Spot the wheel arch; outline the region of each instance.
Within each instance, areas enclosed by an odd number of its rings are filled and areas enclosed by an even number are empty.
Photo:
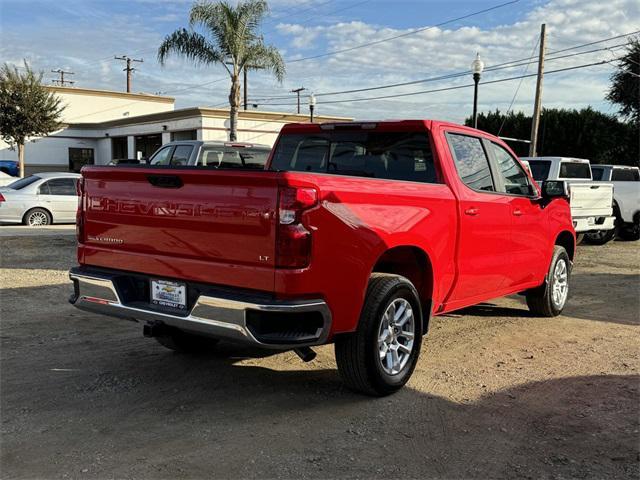
[[[561,246],[566,250],[572,263],[574,259],[576,246],[575,237],[573,233],[567,230],[563,230],[557,235],[555,240],[554,245]]]
[[[386,273],[400,275],[410,280],[418,292],[423,314],[423,334],[427,332],[432,308],[432,302],[434,290],[434,284],[433,265],[429,256],[422,248],[411,245],[398,245],[387,249],[379,255],[372,269],[371,273]]]

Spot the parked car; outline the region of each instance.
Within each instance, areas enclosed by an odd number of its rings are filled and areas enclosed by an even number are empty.
[[[611,165],[592,165],[593,179],[599,181],[612,182],[614,186],[614,202],[613,209],[616,220],[616,231],[619,237],[626,240],[636,240],[640,239],[640,168],[631,166]],[[592,240],[589,233],[587,239]]]
[[[21,223],[31,226],[40,226],[55,223],[74,223],[76,219],[76,213],[78,202],[76,190],[76,184],[81,175],[73,173],[50,172],[46,173],[40,173],[17,180],[5,187],[0,188],[0,223]]]
[[[149,158],[148,163],[153,166],[169,166],[173,167],[194,166],[212,169],[264,169],[271,150],[270,146],[238,142],[200,141],[175,141],[165,144],[160,148]]]
[[[16,181],[16,178],[11,176],[4,172],[0,171],[0,187],[3,187],[8,185]]]
[[[615,217],[613,213],[613,184],[609,182],[593,182],[590,160],[564,157],[526,157],[521,159],[528,162],[534,178],[539,182],[550,180],[563,180],[567,182],[569,187],[571,210],[575,230],[579,235],[580,241],[585,233],[592,233],[594,238],[600,238],[598,244],[605,244],[615,236]]]
[[[194,351],[224,338],[272,349],[294,349],[305,361],[314,358],[310,347],[334,342],[338,369],[349,388],[373,395],[386,395],[402,387],[413,373],[431,315],[439,315],[505,295],[523,293],[532,312],[544,316],[557,316],[566,304],[576,243],[565,182],[546,181],[541,191],[506,144],[495,136],[456,124],[418,120],[339,124],[289,124],[282,129],[267,170],[253,171],[109,167],[85,166],[79,187],[81,196],[78,227],[78,266],[69,271],[75,287],[70,302],[81,310],[142,322],[144,334],[173,350]]]
[[[8,175],[15,177],[19,176],[19,170],[17,161],[7,160],[0,160],[0,171]]]

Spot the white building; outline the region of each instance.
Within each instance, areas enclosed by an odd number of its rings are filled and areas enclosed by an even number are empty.
[[[47,87],[61,97],[66,107],[63,114],[63,129],[46,137],[30,139],[25,146],[25,166],[27,173],[42,171],[77,171],[85,164],[106,164],[113,159],[148,157],[163,144],[173,140],[218,140],[227,141],[229,136],[229,110],[200,107],[174,109],[174,99],[170,97],[136,93],[127,93],[68,87]],[[240,111],[238,125],[238,141],[273,145],[282,126],[288,123],[309,121],[309,117],[304,115],[249,110]],[[0,159],[17,160],[17,151],[10,150],[7,144],[0,140]],[[351,121],[347,118],[315,116],[315,121]]]

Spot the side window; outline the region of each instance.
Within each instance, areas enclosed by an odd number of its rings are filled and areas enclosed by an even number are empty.
[[[49,191],[44,194],[57,195],[65,195],[72,196],[76,195],[76,187],[75,180],[71,178],[62,178],[58,179],[53,179],[48,181],[40,187],[40,193],[43,194],[43,187],[44,187]]]
[[[466,185],[475,190],[491,191],[495,190],[488,159],[480,138],[458,134],[448,134],[449,144],[453,154],[457,170],[461,179]]]
[[[49,183],[51,182],[47,181],[45,182],[43,182],[38,188],[38,194],[43,195],[48,195],[50,194]]]
[[[152,165],[169,165],[171,157],[171,153],[173,149],[173,146],[168,146],[160,150],[151,158],[150,163]]]
[[[600,167],[592,167],[592,179],[595,181],[601,181],[603,177],[604,173],[604,169]]]
[[[172,156],[170,164],[173,166],[187,166],[188,164],[189,158],[193,149],[193,145],[179,145],[176,146]]]
[[[509,194],[520,195],[532,195],[533,191],[528,178],[524,171],[517,161],[502,147],[492,142],[491,144],[495,158],[498,164],[498,170],[504,185],[504,192]]]

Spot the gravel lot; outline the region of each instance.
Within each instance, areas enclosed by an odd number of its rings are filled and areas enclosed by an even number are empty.
[[[216,353],[200,356],[176,355],[142,336],[142,326],[83,313],[66,304],[71,288],[66,272],[75,262],[74,237],[55,235],[44,237],[2,237],[0,280],[0,346],[1,478],[545,478],[639,478],[640,474],[640,347],[640,243],[613,242],[603,247],[580,247],[572,281],[573,292],[565,316],[553,319],[531,318],[520,296],[501,300],[434,319],[417,369],[407,388],[393,396],[375,400],[344,390],[336,374],[332,347],[322,347],[315,362],[304,364],[291,352],[274,355],[222,346]]]

